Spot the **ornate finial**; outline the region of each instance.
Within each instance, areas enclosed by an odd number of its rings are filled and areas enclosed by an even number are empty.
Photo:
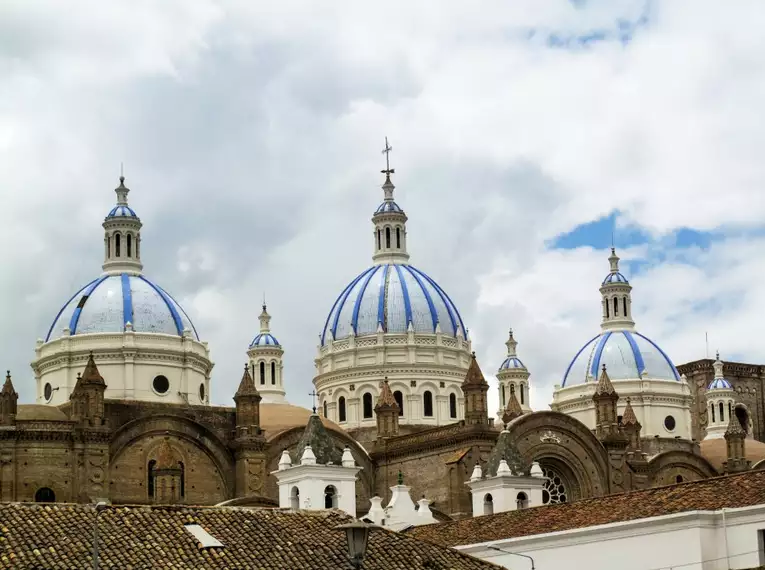
[[[605,362],[602,366],[602,371],[605,372],[606,372],[606,366]]]
[[[404,480],[402,471],[400,470],[399,469],[398,476],[398,485],[402,485],[404,484]]]
[[[10,379],[11,377],[11,375],[10,370],[7,370],[6,373],[6,379]]]
[[[476,357],[475,351],[472,351],[471,355],[474,360]]]
[[[315,388],[310,394],[309,392],[309,396],[312,396],[313,400],[313,404],[312,408],[314,415],[316,412],[316,408],[317,410],[316,403],[316,396],[320,395],[316,393]]]
[[[389,159],[389,153],[394,149],[389,145],[388,140],[386,135],[385,140],[385,147],[381,152],[386,155],[386,169],[380,172],[386,174],[386,181],[389,180],[391,174],[395,173],[395,170],[390,168]]]

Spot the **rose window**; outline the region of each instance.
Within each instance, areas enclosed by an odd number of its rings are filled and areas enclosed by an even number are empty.
[[[546,467],[542,467],[543,473],[546,479],[543,490],[543,504],[550,504],[563,503],[567,502],[567,495],[565,487],[559,474],[552,469]]]

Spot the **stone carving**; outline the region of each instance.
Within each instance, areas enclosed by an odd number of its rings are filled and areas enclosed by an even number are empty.
[[[544,443],[551,443],[560,444],[561,440],[555,433],[550,430],[547,430],[540,435],[540,441]]]

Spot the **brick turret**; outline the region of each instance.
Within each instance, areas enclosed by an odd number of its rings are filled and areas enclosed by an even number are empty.
[[[488,384],[485,379],[476,360],[475,353],[473,352],[470,364],[464,381],[461,386],[464,397],[465,421],[467,425],[488,425],[488,411],[487,398]]]
[[[91,352],[88,358],[85,369],[82,374],[78,376],[75,387],[70,396],[72,404],[71,417],[83,425],[97,427],[104,425],[104,396],[106,384],[99,372]]]
[[[17,412],[17,407],[18,393],[16,392],[12,383],[10,371],[7,371],[5,382],[0,393],[0,424],[5,425],[14,425]]]
[[[400,409],[389,386],[387,377],[383,383],[382,388],[374,409],[377,420],[377,434],[378,438],[390,437],[398,435],[399,427],[399,417]]]

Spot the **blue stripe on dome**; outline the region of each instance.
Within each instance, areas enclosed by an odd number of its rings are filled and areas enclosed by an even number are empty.
[[[624,275],[619,272],[615,273],[609,273],[604,279],[602,283],[604,285],[610,283],[628,283],[627,279]]]
[[[76,328],[83,308],[80,304],[84,305],[86,303],[78,303],[78,304],[73,313],[69,324],[70,334],[74,335],[76,332]],[[97,287],[105,280],[109,277],[109,275],[105,275],[88,285],[83,294],[83,297],[89,297],[95,289]]]
[[[570,363],[565,373],[562,385],[562,387],[565,387],[567,379],[571,369],[578,358],[585,349],[590,346],[592,342],[596,340],[600,335],[597,335],[588,341],[577,353]]]
[[[400,206],[396,203],[392,201],[385,201],[376,209],[375,213],[396,212],[401,212],[403,211]]]
[[[339,319],[344,305],[350,293],[357,283],[368,273],[376,268],[376,266],[368,269],[358,276],[341,295],[342,300],[338,299],[339,303],[333,322],[332,331],[333,338],[336,336]]]
[[[167,306],[173,318],[178,333],[181,337],[183,333],[183,323],[181,318],[175,307],[175,304],[163,290],[141,275],[137,276],[151,287],[160,295]]]
[[[645,369],[645,364],[640,350],[632,335],[630,331],[622,331],[625,337],[629,343],[632,349],[636,364],[638,373],[638,377],[641,377]]]
[[[352,315],[351,324],[354,334],[357,334],[358,328],[358,316],[362,300],[368,284],[379,268],[379,266],[375,266],[373,271],[369,272],[362,285],[361,289],[356,298]]]
[[[598,374],[601,357],[606,343],[610,337],[612,333],[608,332],[602,335],[594,352],[593,359],[590,370],[591,375],[596,378],[598,377]]]
[[[332,307],[326,319],[324,327],[322,331],[321,339],[321,343],[323,346],[324,342],[327,328],[329,324],[329,321],[333,314],[338,303],[343,295],[354,285],[356,281],[354,280],[344,289],[337,298]]]
[[[92,281],[84,286],[73,295],[70,298],[61,308],[57,314],[50,327],[46,337],[45,341],[48,342],[53,331],[53,327],[55,326],[64,310],[68,307],[72,300],[76,297],[85,289],[90,285],[98,279]]]
[[[384,332],[387,328],[385,320],[385,291],[387,284],[389,265],[385,265],[383,268],[383,273],[379,288],[378,305],[378,323],[383,325]]]
[[[652,341],[643,335],[635,331],[634,335],[635,334],[649,343],[663,356],[667,363],[670,367],[674,375],[676,380],[680,381],[681,379],[679,374],[676,368],[665,352],[657,345]]]
[[[126,328],[128,321],[132,324],[133,316],[133,312],[132,295],[130,285],[130,276],[126,273],[121,273],[121,279],[123,302],[123,326]]]
[[[408,288],[405,281],[401,270],[400,265],[393,265],[395,267],[402,290],[402,292],[405,308],[406,328],[407,326],[407,330],[411,321],[412,323],[412,317],[411,302],[409,297]]]
[[[189,324],[190,324],[195,336],[196,340],[199,340],[199,336],[193,322],[183,308],[175,299],[171,294],[166,291],[159,285],[154,286],[159,290],[173,302],[176,308],[182,312]]]
[[[405,265],[404,268],[410,273],[417,283],[423,292],[430,311],[432,320],[432,324],[434,332],[438,323],[438,315],[430,294],[420,279],[414,271],[410,267]]]
[[[442,301],[446,307],[448,313],[451,321],[454,335],[456,336],[457,332],[457,321],[454,315],[456,308],[452,309],[453,305],[450,298],[448,296],[430,277],[421,271],[413,267],[412,270],[415,271],[429,282],[440,296]],[[457,312],[457,317],[459,320],[464,334],[466,335],[464,326],[461,317]]]

